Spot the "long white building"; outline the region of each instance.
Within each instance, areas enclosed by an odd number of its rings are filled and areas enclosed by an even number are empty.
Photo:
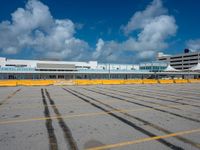
[[[108,78],[117,79],[121,79],[144,78],[150,78],[173,77],[179,77],[184,78],[192,75],[192,78],[199,78],[199,72],[193,72],[189,73],[183,72],[175,72],[171,73],[167,72],[153,72],[147,69],[139,69],[139,65],[129,64],[111,64],[107,63],[103,64],[96,61],[83,62],[61,61],[52,61],[30,60],[8,59],[4,57],[0,57],[0,79],[110,79]]]
[[[24,60],[12,59],[8,59],[4,57],[0,57],[0,78],[3,79],[30,79],[28,78],[37,79],[61,79],[82,78],[94,78],[96,77],[90,75],[93,74],[102,74],[101,77],[103,78],[107,78],[108,74],[113,74],[113,71],[116,77],[116,73],[122,73],[122,74],[126,73],[130,74],[130,72],[136,71],[140,70],[138,65],[124,64],[100,64],[96,61],[83,62],[63,61],[52,61],[30,60]],[[101,76],[97,76],[96,78],[98,77],[99,78]]]

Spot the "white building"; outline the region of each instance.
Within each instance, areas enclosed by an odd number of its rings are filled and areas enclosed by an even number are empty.
[[[174,77],[176,76],[184,78],[189,74],[191,77],[191,75],[195,78],[200,78],[200,72],[193,71],[188,73],[184,72],[163,72],[160,70],[155,75],[155,72],[151,72],[151,70],[145,69],[140,70],[139,65],[129,64],[112,64],[106,63],[108,64],[99,63],[96,61],[83,62],[61,61],[50,61],[32,60],[28,60],[8,59],[0,56],[0,79],[108,79],[110,78],[115,79],[119,79],[152,78],[170,77]],[[153,69],[157,69],[155,65],[153,63]],[[160,64],[159,67],[164,67],[163,64]]]
[[[129,73],[132,71],[139,70],[139,66],[138,65],[126,64],[100,64],[96,61],[83,62],[63,61],[51,61],[31,60],[27,60],[9,59],[2,57],[0,57],[0,68],[1,78],[3,79],[28,78],[32,78],[36,79],[45,78],[55,79],[58,78],[63,79],[67,79],[74,78],[73,75],[77,74],[77,78],[87,78],[87,73],[94,73],[92,74],[103,73],[101,74],[116,72],[120,73],[121,72],[123,74],[127,72]],[[83,77],[81,74],[83,74],[84,73]]]

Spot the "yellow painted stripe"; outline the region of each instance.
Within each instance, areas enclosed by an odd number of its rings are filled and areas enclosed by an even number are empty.
[[[31,105],[31,103],[27,105],[23,104],[17,104],[11,108],[12,110],[15,109],[29,109],[34,108],[32,109],[36,108],[40,108],[45,106],[44,105],[42,104],[38,104],[32,103]],[[119,103],[122,101],[112,100],[103,100],[105,101],[101,101],[106,104],[113,103]],[[46,105],[46,106],[51,107],[56,107],[54,106],[61,107],[65,107],[70,105],[68,104],[58,104],[54,105]],[[80,104],[76,103],[77,104],[72,104],[69,106],[77,106],[75,105],[80,106],[89,105],[86,103]],[[4,109],[8,109],[7,107],[4,107],[0,108],[0,110]],[[4,104],[6,104],[5,102]]]
[[[19,95],[14,98],[18,99],[22,99],[29,98],[33,98],[37,99],[37,98],[42,96],[40,95],[34,95],[26,94],[28,95],[21,96]],[[50,95],[53,97],[54,96],[65,97],[68,95],[64,94],[54,94]]]
[[[190,130],[188,130],[177,132],[170,134],[163,135],[152,137],[147,138],[143,138],[131,141],[122,142],[114,144],[107,145],[101,146],[90,148],[86,149],[89,150],[101,150],[113,148],[116,148],[129,145],[137,144],[141,143],[155,140],[168,138],[178,136],[189,134],[196,133],[196,132],[200,132],[200,128],[196,129]]]
[[[71,115],[54,116],[50,117],[39,117],[27,119],[20,119],[8,120],[0,121],[0,125],[7,124],[22,123],[24,122],[39,121],[50,119],[64,118],[67,119],[79,117],[96,116],[101,115],[105,115],[110,113],[123,112],[129,112],[146,111],[155,111],[154,109],[150,108],[141,108],[137,109],[126,109],[116,110],[105,112],[100,112],[90,113],[86,113]],[[188,106],[184,106],[180,105],[182,106],[177,106],[177,108],[184,107],[184,108],[186,107],[190,107]],[[154,107],[157,108],[168,108],[163,106],[164,107]],[[175,106],[174,104],[173,106]]]
[[[116,112],[123,112],[138,111],[143,111],[151,109],[149,108],[142,108],[140,109],[123,110],[117,110],[105,112],[88,113],[87,113],[72,115],[67,115],[59,116],[45,117],[33,118],[29,119],[25,119],[19,120],[21,119],[16,120],[0,121],[0,125],[3,124],[19,123],[25,122],[38,121],[50,119],[65,118],[65,119],[78,117],[91,116],[103,115]]]

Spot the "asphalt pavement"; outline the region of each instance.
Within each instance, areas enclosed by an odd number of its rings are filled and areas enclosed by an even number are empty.
[[[36,86],[28,87],[24,86],[10,87],[0,87],[0,150],[68,150],[101,150],[105,149],[130,150],[167,150],[171,149],[176,150],[195,150],[200,149],[200,84],[135,84],[133,85],[101,85],[79,86]]]

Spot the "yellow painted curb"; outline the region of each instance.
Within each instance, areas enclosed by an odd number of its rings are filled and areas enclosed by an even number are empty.
[[[159,80],[153,79],[129,79],[125,80],[121,79],[109,79],[111,80],[105,79],[95,79],[91,80],[85,79],[78,79],[74,80],[0,80],[0,87],[3,86],[38,86],[57,85],[114,85],[133,84],[164,84],[183,83],[200,83],[200,79],[157,79]]]

